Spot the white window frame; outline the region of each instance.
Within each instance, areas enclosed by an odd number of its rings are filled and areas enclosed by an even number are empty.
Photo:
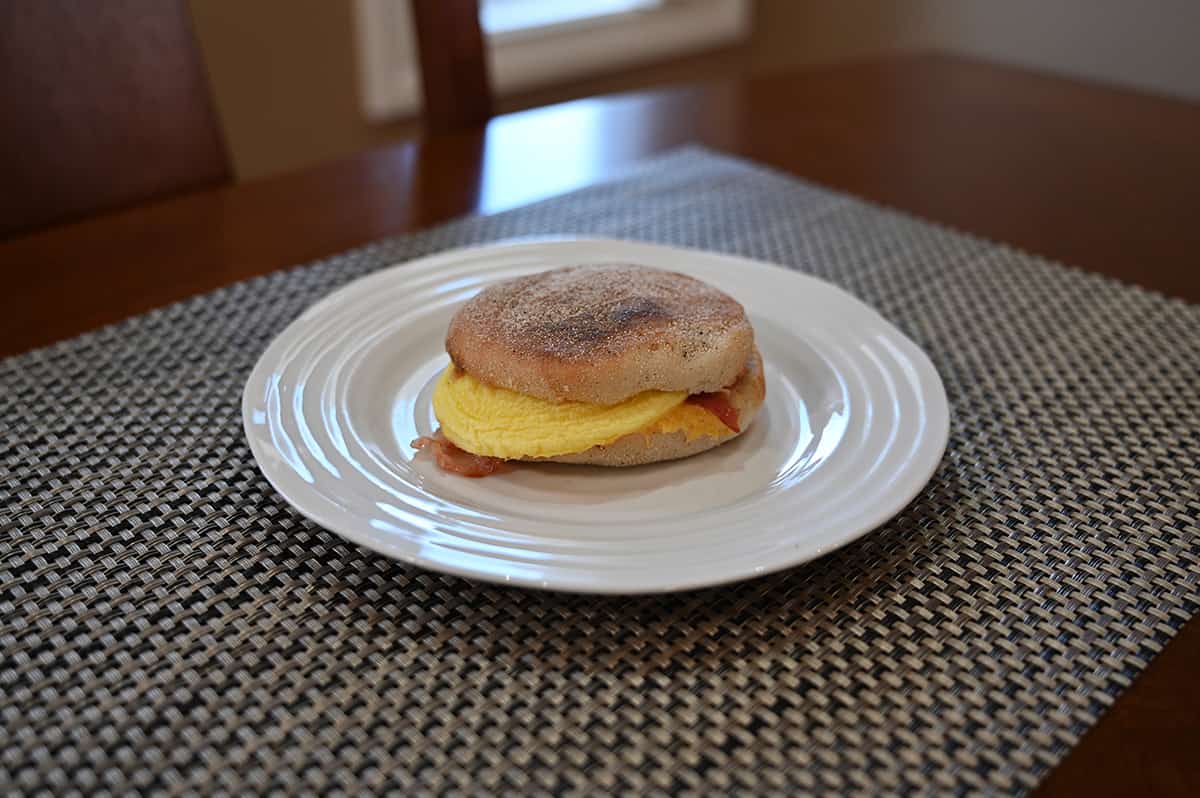
[[[513,31],[489,37],[489,64],[494,91],[499,95],[550,85],[733,42],[744,37],[749,29],[749,0],[668,0],[663,5],[599,18],[528,30]],[[418,114],[421,102],[416,41],[407,0],[354,0],[360,79],[360,99],[365,117],[375,122]]]

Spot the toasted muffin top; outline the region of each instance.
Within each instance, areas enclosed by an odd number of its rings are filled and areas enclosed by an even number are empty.
[[[629,264],[598,264],[562,268],[513,279],[489,287],[461,307],[450,323],[445,346],[455,365],[483,381],[546,400],[613,404],[645,390],[708,392],[726,387],[736,379],[754,348],[753,331],[739,302],[700,280],[678,273]]]

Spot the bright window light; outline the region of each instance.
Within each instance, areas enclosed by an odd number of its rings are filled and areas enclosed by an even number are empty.
[[[483,0],[480,4],[480,20],[483,30],[490,35],[504,34],[597,19],[661,6],[665,0],[573,0],[566,2],[559,0]]]

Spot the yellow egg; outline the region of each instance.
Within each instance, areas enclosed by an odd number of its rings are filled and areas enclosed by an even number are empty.
[[[682,404],[688,395],[684,392],[646,391],[615,405],[600,405],[578,402],[551,402],[483,383],[451,366],[440,377],[433,396],[433,408],[446,437],[461,448],[477,454],[508,459],[549,457],[580,452],[598,445],[606,445],[632,432],[673,431],[694,429],[714,429],[709,420],[728,433],[717,419],[701,408]],[[660,431],[655,423],[673,425]],[[708,418],[703,420],[693,410]]]

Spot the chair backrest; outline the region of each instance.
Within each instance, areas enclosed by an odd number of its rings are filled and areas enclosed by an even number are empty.
[[[0,236],[168,194],[229,181],[231,170],[185,0],[0,0],[0,223]]]
[[[478,0],[411,0],[419,51],[424,105],[422,113],[424,126],[432,132],[446,132],[479,126],[490,118],[493,109],[485,46],[479,19]]]

